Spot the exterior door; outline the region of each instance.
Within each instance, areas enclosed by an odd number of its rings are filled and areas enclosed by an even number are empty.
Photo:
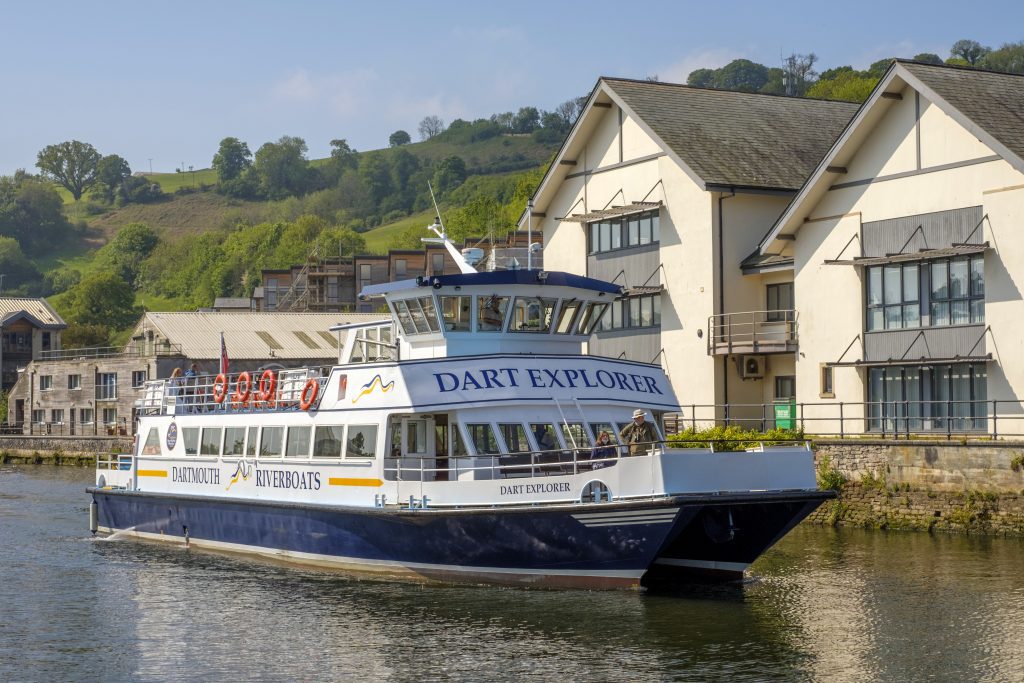
[[[403,479],[418,479],[420,469],[424,472],[423,480],[434,480],[436,473],[432,471],[436,468],[435,423],[434,418],[402,418],[401,423],[401,448]]]

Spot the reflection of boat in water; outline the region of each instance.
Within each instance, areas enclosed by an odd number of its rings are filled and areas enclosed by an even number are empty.
[[[659,366],[581,354],[582,346],[620,289],[616,285],[570,274],[529,270],[478,273],[462,262],[463,273],[371,286],[361,296],[383,296],[392,319],[340,327],[340,363],[329,370],[306,369],[224,377],[184,392],[161,381],[149,383],[141,407],[136,452],[100,461],[94,495],[97,530],[276,557],[297,562],[391,575],[546,586],[637,587],[646,582],[700,573],[733,577],[830,495],[816,490],[811,454],[802,446],[733,453],[667,449],[659,438],[639,446],[618,446],[593,459],[593,440],[602,430],[617,435],[639,405],[659,423],[662,414],[679,408],[667,378]]]

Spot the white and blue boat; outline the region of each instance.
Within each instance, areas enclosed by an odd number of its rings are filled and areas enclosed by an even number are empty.
[[[205,384],[178,386],[173,379],[148,383],[141,407],[134,453],[99,458],[91,510],[92,530],[382,576],[553,587],[634,588],[701,575],[736,579],[763,552],[832,494],[817,490],[811,451],[804,445],[731,452],[667,448],[660,430],[661,416],[680,407],[661,366],[586,355],[585,342],[620,289],[612,284],[566,273],[531,270],[479,272],[462,263],[462,273],[370,286],[360,296],[382,297],[391,317],[372,323],[344,326],[337,366],[221,376]],[[594,451],[595,438],[604,430],[615,438],[640,408],[660,431],[651,443]]]

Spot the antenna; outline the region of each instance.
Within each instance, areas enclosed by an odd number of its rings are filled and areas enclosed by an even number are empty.
[[[468,263],[464,257],[448,238],[444,225],[441,219],[441,213],[431,185],[428,181],[428,187],[436,212],[435,224],[426,227],[438,236],[437,238],[421,238],[422,242],[430,244],[441,244],[448,251],[461,273],[466,274],[477,272],[475,268]]]

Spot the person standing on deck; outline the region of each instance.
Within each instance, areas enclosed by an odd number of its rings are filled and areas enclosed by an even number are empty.
[[[629,455],[643,455],[649,453],[658,438],[653,425],[646,421],[646,412],[642,409],[636,409],[633,414],[633,421],[621,430],[620,436],[624,444],[629,444]]]

